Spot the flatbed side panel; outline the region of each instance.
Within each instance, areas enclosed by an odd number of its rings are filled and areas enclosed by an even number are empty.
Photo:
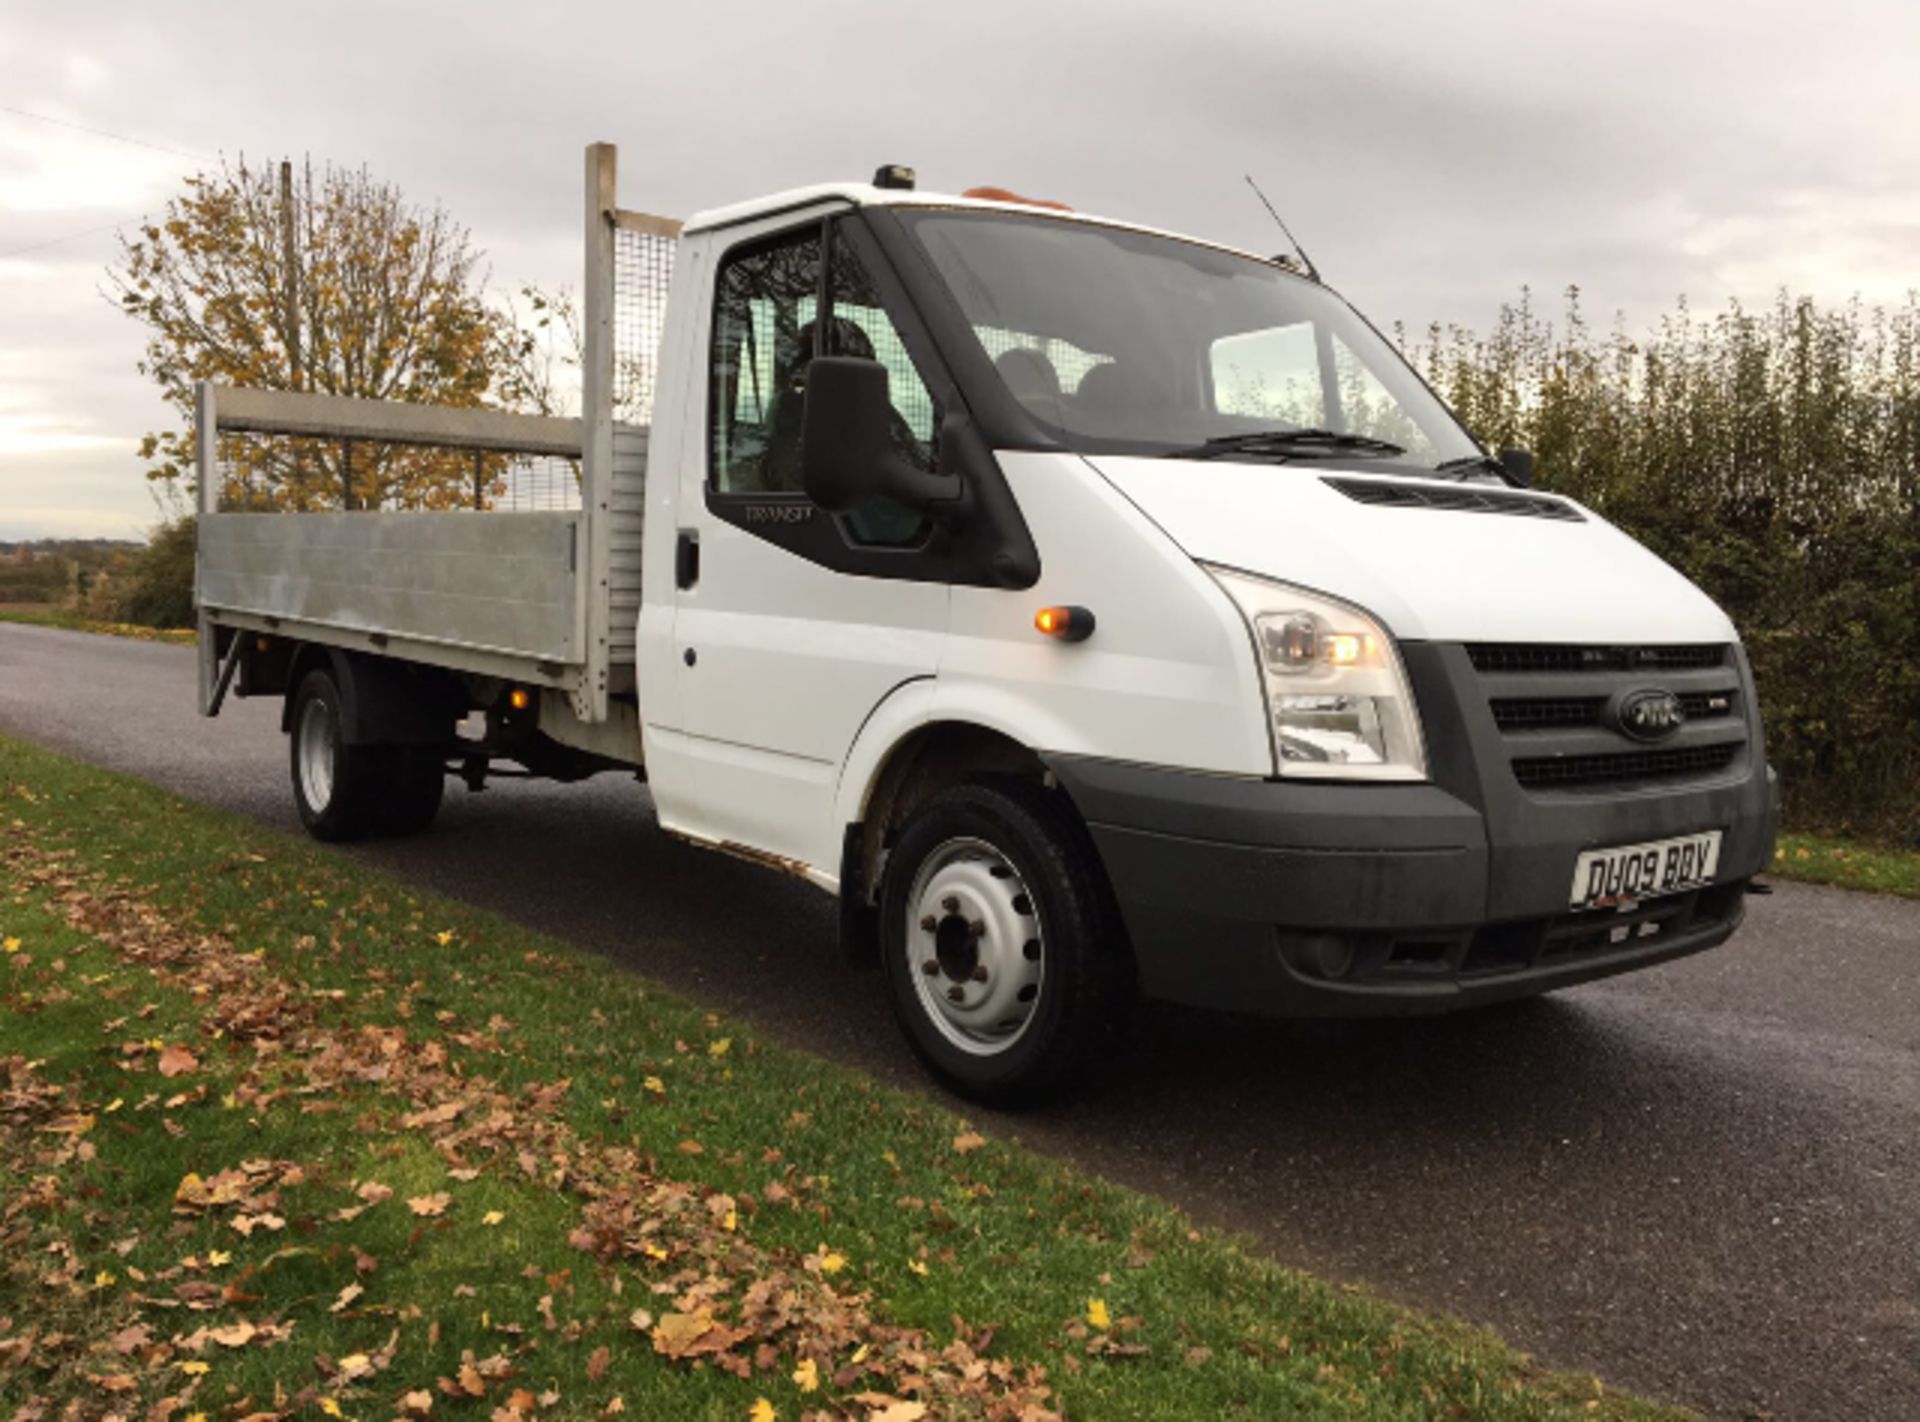
[[[428,644],[480,649],[559,665],[582,661],[575,613],[581,516],[576,512],[511,513],[436,512],[255,514],[203,513],[199,525],[200,593],[203,608],[241,612]]]

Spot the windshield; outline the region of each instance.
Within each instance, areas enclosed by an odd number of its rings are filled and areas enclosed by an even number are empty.
[[[1206,453],[1241,459],[1338,458],[1427,469],[1480,454],[1477,446],[1388,344],[1333,292],[1259,261],[1193,242],[1048,217],[899,208],[1011,392],[1031,415],[1083,452]],[[1315,438],[1266,441],[1255,437],[1298,429],[1316,432]]]

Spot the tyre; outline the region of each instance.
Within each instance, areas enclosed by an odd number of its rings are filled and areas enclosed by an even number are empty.
[[[432,825],[442,802],[446,776],[443,754],[435,747],[405,746],[379,749],[385,751],[389,762],[387,787],[377,811],[376,824],[381,832],[395,836],[421,833]]]
[[[1012,1106],[1041,1100],[1084,1077],[1126,1014],[1132,987],[1131,965],[1094,847],[1077,820],[1055,796],[1024,781],[958,786],[935,795],[912,815],[887,858],[879,896],[882,958],[895,1013],[913,1049],[931,1071],[957,1093],[983,1103]]]
[[[323,668],[309,672],[296,689],[290,722],[290,763],[295,799],[302,822],[313,838],[336,843],[362,838],[375,827],[382,799],[383,778],[392,758],[385,747],[349,745],[344,739],[340,693],[330,670]]]

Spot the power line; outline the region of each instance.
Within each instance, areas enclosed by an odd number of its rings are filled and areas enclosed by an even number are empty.
[[[115,229],[127,222],[138,220],[138,215],[117,220],[113,222],[14,248],[0,250],[0,260],[4,260],[84,237]]]
[[[213,156],[41,114],[7,105],[0,105],[0,112],[136,146],[189,158],[203,162],[218,161]]]
[[[119,142],[204,162],[219,161],[212,156],[38,113],[9,105],[0,105],[0,112],[35,121]],[[108,223],[17,247],[0,250],[0,261],[118,228],[126,222],[137,220],[137,214]]]

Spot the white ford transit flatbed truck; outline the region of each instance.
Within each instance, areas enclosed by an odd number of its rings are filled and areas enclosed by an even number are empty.
[[[1588,507],[1531,488],[1526,456],[1484,451],[1383,338],[1334,292],[1275,258],[1046,206],[917,192],[905,170],[791,191],[673,222],[617,207],[612,148],[596,144],[587,159],[584,415],[568,420],[202,386],[198,418],[202,709],[214,715],[227,694],[282,697],[299,813],[320,839],[424,830],[451,775],[476,788],[502,764],[567,781],[610,769],[643,774],[664,829],[796,874],[840,898],[843,946],[884,970],[907,1039],[941,1080],[980,1100],[1029,1098],[1071,1080],[1135,995],[1284,1016],[1432,1012],[1521,997],[1679,957],[1726,941],[1772,851],[1775,800],[1752,677],[1734,628],[1707,595]],[[475,508],[399,508],[370,473],[402,459],[472,462]],[[258,512],[257,485],[289,460],[336,460],[343,496],[327,511]],[[565,471],[562,507],[518,508],[502,493],[538,461]]]

